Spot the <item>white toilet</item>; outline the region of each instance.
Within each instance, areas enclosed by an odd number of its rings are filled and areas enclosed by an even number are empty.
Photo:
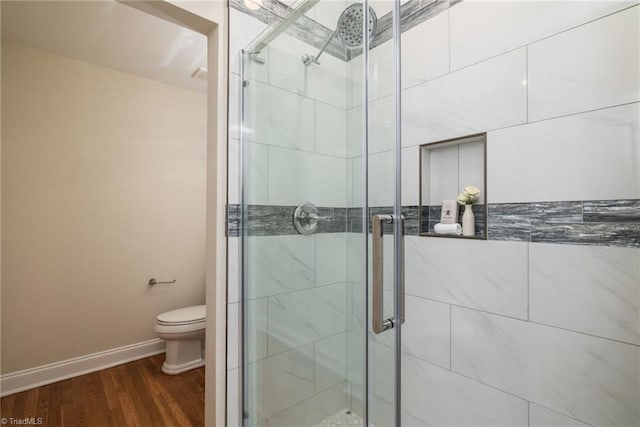
[[[172,375],[178,374],[205,365],[203,340],[205,331],[206,310],[205,305],[199,305],[177,309],[157,315],[155,330],[159,337],[167,341],[166,356],[162,369],[164,373]]]

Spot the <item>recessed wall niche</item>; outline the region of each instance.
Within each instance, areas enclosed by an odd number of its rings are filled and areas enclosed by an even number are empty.
[[[486,133],[420,145],[420,235],[427,236],[473,239],[487,239],[487,212],[486,157]],[[460,235],[455,233],[461,232],[455,224],[437,225],[447,221],[442,221],[442,208],[445,201],[455,201],[465,188],[470,186],[477,187],[479,193],[471,208],[474,217],[472,235]],[[457,216],[453,213],[457,224],[462,228],[465,206],[456,202]]]

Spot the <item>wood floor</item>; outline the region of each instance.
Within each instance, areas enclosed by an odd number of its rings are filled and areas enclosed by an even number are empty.
[[[130,426],[153,427],[204,426],[204,368],[195,369],[179,375],[166,375],[161,372],[161,366],[164,360],[164,354],[155,356],[8,396],[1,399],[1,417],[18,419],[42,417],[42,426],[52,427],[73,426],[99,427],[104,426]]]

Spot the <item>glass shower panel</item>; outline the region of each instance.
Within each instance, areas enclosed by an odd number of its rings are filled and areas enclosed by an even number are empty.
[[[353,193],[362,194],[361,177],[354,181],[353,165],[350,144],[358,130],[351,118],[351,85],[346,50],[335,37],[321,56],[315,59],[323,45],[330,37],[341,13],[349,5],[345,2],[310,2],[297,3],[297,14],[268,29],[259,42],[248,47],[244,54],[243,123],[243,200],[242,207],[244,346],[243,377],[244,423],[249,426],[264,425],[312,426],[323,422],[327,425],[362,421],[362,406],[352,396],[364,387],[364,332],[354,333],[361,315],[352,309],[362,299],[353,288],[365,267],[363,236],[353,237],[352,228],[362,223],[362,199],[353,200]],[[318,209],[303,212],[301,234],[292,222],[296,208],[305,201]]]
[[[356,60],[362,68],[362,61],[367,62],[366,90],[367,168],[366,172],[369,216],[371,227],[368,250],[371,268],[368,277],[370,315],[368,333],[368,413],[369,423],[379,427],[396,425],[396,410],[400,408],[396,393],[396,361],[398,346],[396,331],[401,326],[396,322],[392,328],[379,333],[372,332],[375,326],[371,323],[375,317],[394,320],[395,306],[396,265],[394,243],[403,236],[394,235],[394,224],[383,224],[393,216],[396,196],[396,179],[399,171],[396,166],[396,97],[394,57],[397,48],[392,31],[394,1],[373,0],[368,2],[373,14],[377,15],[378,25],[387,31],[378,31],[370,41],[368,56],[362,55]],[[375,311],[375,292],[376,268],[374,258],[376,251],[374,222],[377,217],[382,218],[382,288],[382,313],[377,315]]]

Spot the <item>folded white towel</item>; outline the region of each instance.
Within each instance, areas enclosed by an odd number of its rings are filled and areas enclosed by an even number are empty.
[[[461,235],[462,233],[462,226],[458,223],[450,224],[446,224],[438,223],[434,226],[434,230],[436,234],[440,234]]]

